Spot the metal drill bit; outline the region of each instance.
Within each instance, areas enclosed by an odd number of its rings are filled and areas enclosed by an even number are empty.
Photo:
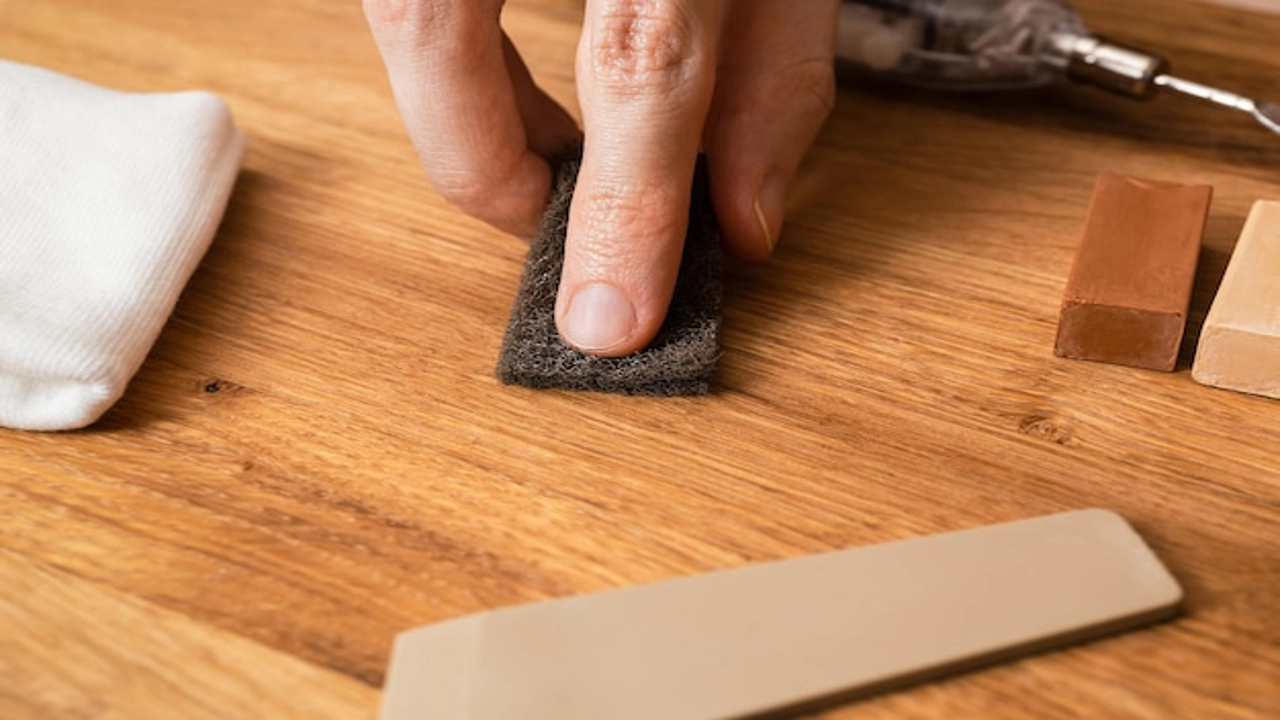
[[[1060,34],[1054,38],[1058,51],[1065,59],[1067,76],[1071,79],[1132,97],[1148,97],[1161,89],[1167,89],[1212,104],[1248,113],[1261,125],[1276,134],[1280,134],[1280,104],[1260,103],[1240,95],[1170,75],[1168,61],[1159,55],[1091,35]]]
[[[1280,105],[1269,103],[1260,103],[1240,95],[1166,74],[1160,74],[1152,80],[1157,87],[1168,89],[1210,103],[1248,113],[1260,124],[1275,133],[1280,134]]]

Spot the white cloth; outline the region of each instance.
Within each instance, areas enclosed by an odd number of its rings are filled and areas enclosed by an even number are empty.
[[[206,92],[139,94],[116,92],[37,68],[0,60],[0,426],[31,430],[66,430],[90,425],[118,399],[154,343],[192,272],[206,251],[220,221],[243,155],[244,140],[222,100]]]

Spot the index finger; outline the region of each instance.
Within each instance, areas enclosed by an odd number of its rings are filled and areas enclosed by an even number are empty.
[[[586,353],[610,356],[625,355],[643,348],[659,331],[673,292],[685,236],[692,179],[700,138],[713,93],[721,11],[718,0],[589,0],[577,60],[578,85],[585,128],[584,157],[570,213],[564,267],[556,305],[557,326],[565,342]]]

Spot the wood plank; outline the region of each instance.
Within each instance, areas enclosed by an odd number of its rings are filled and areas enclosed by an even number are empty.
[[[776,258],[730,268],[720,389],[708,399],[656,400],[528,391],[500,386],[491,374],[525,248],[462,215],[432,194],[403,130],[358,4],[313,0],[159,4],[143,0],[0,3],[0,55],[134,91],[208,87],[226,98],[250,139],[246,164],[219,235],[151,355],[121,403],[88,432],[46,435],[0,432],[0,550],[26,583],[66,584],[87,603],[187,619],[211,645],[239,637],[259,648],[263,682],[274,683],[302,668],[380,685],[392,634],[407,627],[503,605],[1090,506],[1112,507],[1130,519],[1188,590],[1188,615],[1170,625],[832,710],[821,717],[1265,718],[1280,715],[1280,532],[1279,403],[1197,386],[1186,369],[1200,323],[1253,200],[1280,197],[1280,144],[1245,119],[1171,97],[1140,104],[1072,87],[1021,95],[950,97],[848,81],[804,171]],[[1216,186],[1181,367],[1170,376],[1055,359],[1051,353],[1059,300],[1098,170]],[[1263,96],[1280,74],[1280,18],[1185,0],[1079,1],[1095,30],[1169,54],[1185,76]],[[577,0],[510,0],[504,23],[548,92],[571,107]],[[98,697],[120,677],[71,648],[31,669],[51,704],[3,713],[6,720],[47,718],[49,705],[76,717],[106,712]],[[143,720],[206,712],[195,700],[149,703],[135,695],[122,716]],[[92,621],[63,608],[49,633],[71,643],[91,634]],[[38,595],[7,592],[12,618],[45,618]],[[156,640],[142,639],[139,662],[159,673]],[[20,697],[22,685],[0,673],[0,697]],[[117,631],[121,654],[133,653],[131,637]],[[250,693],[233,677],[227,695]]]

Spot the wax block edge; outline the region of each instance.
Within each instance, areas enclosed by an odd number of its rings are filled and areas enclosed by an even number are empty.
[[[1274,399],[1280,399],[1280,370],[1270,377],[1248,379],[1244,381],[1225,379],[1219,374],[1220,346],[1231,341],[1246,338],[1255,338],[1272,341],[1275,346],[1271,351],[1275,356],[1275,366],[1280,368],[1280,337],[1265,336],[1244,329],[1227,326],[1218,326],[1203,328],[1198,344],[1191,372],[1192,377],[1197,383],[1209,387]]]
[[[1060,308],[1053,350],[1054,355],[1066,359],[1102,363],[1170,373],[1176,369],[1187,324],[1187,312],[1173,313],[1128,307],[1097,305],[1079,298],[1064,298]],[[1074,323],[1086,321],[1081,315],[1115,315],[1126,314],[1151,317],[1163,322],[1167,321],[1176,325],[1176,341],[1170,341],[1171,346],[1158,362],[1147,363],[1141,362],[1131,353],[1106,353],[1080,348],[1066,342],[1064,337]]]

